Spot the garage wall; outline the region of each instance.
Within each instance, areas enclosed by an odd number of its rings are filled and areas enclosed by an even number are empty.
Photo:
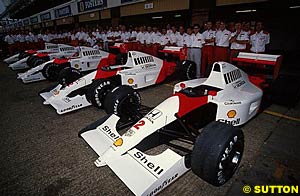
[[[111,18],[111,13],[110,9],[105,9],[107,10],[103,10],[99,13],[101,14],[101,19],[107,19]]]
[[[85,14],[79,15],[79,22],[84,22],[98,20],[100,19],[99,11],[95,11],[97,12],[93,12]]]
[[[56,20],[56,25],[61,25],[72,24],[74,22],[74,18],[72,17],[67,17],[65,18]]]
[[[216,4],[217,6],[230,5],[237,4],[250,3],[263,2],[268,0],[216,0]]]
[[[172,11],[189,9],[189,0],[154,0],[152,1],[146,1],[142,3],[139,3],[131,5],[120,7],[120,13],[121,17],[124,16],[136,15],[154,13],[159,12]],[[153,3],[153,8],[149,9],[145,9],[145,4],[150,4],[148,3]]]

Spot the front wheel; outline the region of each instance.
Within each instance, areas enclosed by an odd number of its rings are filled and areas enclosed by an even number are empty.
[[[132,87],[126,85],[122,85],[117,87],[110,92],[105,99],[104,104],[104,108],[107,114],[113,114],[111,113],[118,115],[122,120],[127,121],[134,119],[140,108],[141,104],[141,98],[138,92],[133,89]]]
[[[94,81],[87,91],[86,97],[89,102],[94,106],[100,109],[101,108],[103,108],[104,100],[108,92],[109,92],[115,88],[115,85],[113,81],[112,80],[104,79],[100,79]]]
[[[34,63],[33,67],[36,67],[46,62],[48,62],[44,59],[38,58],[40,59],[35,60]]]
[[[82,77],[82,76],[81,72],[77,69],[69,67],[66,67],[59,72],[58,80],[59,84],[64,85],[62,86],[67,86],[81,77]]]
[[[56,64],[52,63],[50,63],[45,65],[42,71],[43,76],[48,80],[51,81],[57,81],[59,76],[59,74],[62,68],[61,65]]]
[[[197,138],[195,142],[191,156],[191,168],[194,173],[201,178],[207,182],[215,186],[220,186],[226,183],[232,176],[235,172],[241,160],[243,154],[244,144],[244,138],[242,130],[236,127],[226,124],[219,122],[214,121],[209,124],[205,127]]]

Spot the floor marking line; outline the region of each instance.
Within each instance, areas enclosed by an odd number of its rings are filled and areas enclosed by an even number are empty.
[[[300,122],[300,118],[292,117],[279,113],[267,110],[266,110],[262,113],[264,113],[274,116],[290,120]]]

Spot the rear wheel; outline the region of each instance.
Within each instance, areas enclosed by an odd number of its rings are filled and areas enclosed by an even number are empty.
[[[191,156],[191,168],[194,173],[201,178],[207,182],[215,186],[220,186],[227,182],[232,176],[235,172],[241,160],[243,154],[244,144],[244,138],[242,130],[236,127],[226,124],[219,122],[214,121],[209,124],[205,127],[197,138],[195,142]]]
[[[33,55],[29,56],[26,62],[29,67],[33,67],[35,61],[37,57]]]
[[[88,101],[93,105],[98,108],[103,108],[104,100],[108,92],[109,92],[115,88],[115,85],[113,81],[105,79],[98,79],[100,80],[95,80],[87,91],[87,92],[86,96]]]
[[[122,120],[127,121],[132,120],[136,116],[137,112],[140,108],[141,104],[141,98],[138,92],[133,89],[132,87],[124,85],[122,85],[117,87],[110,92],[105,99],[104,104],[104,108],[107,114],[113,114],[111,113],[118,115]]]
[[[46,64],[42,70],[42,73],[44,77],[50,81],[57,81],[59,76],[60,71],[62,70],[62,66],[57,64],[51,63],[47,64]]]
[[[180,62],[177,66],[177,68],[180,74],[180,78],[183,80],[187,80],[196,79],[196,64],[192,61],[187,60]]]
[[[38,58],[38,59],[34,61],[34,63],[33,67],[36,67],[46,62],[48,62],[44,59]]]
[[[58,81],[61,85],[66,86],[67,86],[81,77],[82,77],[82,75],[80,71],[74,68],[68,67],[66,67],[59,72]]]

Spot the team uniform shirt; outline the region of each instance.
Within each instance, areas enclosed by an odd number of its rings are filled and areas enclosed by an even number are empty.
[[[33,42],[37,43],[39,40],[38,35],[33,35],[33,39],[32,37]]]
[[[121,36],[121,40],[124,41],[128,41],[128,40],[131,36],[132,35],[128,32],[122,32],[120,36]]]
[[[72,41],[76,40],[76,36],[73,34],[71,34],[70,38]]]
[[[104,42],[109,40],[106,38],[109,37],[107,36],[109,35],[104,32],[101,33],[101,38]]]
[[[25,36],[20,34],[18,35],[17,36],[17,41],[23,43],[21,42],[25,42]]]
[[[200,33],[198,32],[197,34],[193,34],[192,39],[192,43],[191,47],[200,48],[202,48],[204,43],[205,43],[204,36]]]
[[[211,30],[207,30],[202,33],[202,34],[205,40],[206,39],[210,39],[215,38],[216,34],[216,32],[210,29]],[[206,46],[214,46],[214,42],[209,42],[211,43],[205,43]]]
[[[188,33],[184,38],[183,42],[183,46],[189,47],[193,46],[192,45],[193,39],[192,41],[193,37],[193,34],[189,35]]]
[[[86,41],[86,42],[90,44],[91,48],[92,47],[96,44],[96,39],[93,37],[88,37]]]
[[[8,35],[4,38],[4,41],[8,44],[14,44],[14,41],[12,36]]]
[[[187,35],[186,33],[180,34],[179,32],[176,36],[176,45],[180,47],[183,47],[184,45],[184,40]]]
[[[46,42],[50,42],[49,36],[45,34],[44,36],[43,34],[43,41]]]
[[[153,32],[150,37],[151,43],[154,44],[160,44],[161,37],[161,33],[159,32]]]
[[[122,34],[121,33],[120,31],[114,31],[113,33],[113,37],[117,38],[118,37]]]
[[[221,30],[217,31],[215,37],[215,42],[216,46],[225,47],[229,47],[229,43],[230,45],[229,41],[231,36],[231,32],[225,29],[223,31]]]
[[[153,32],[149,32],[151,33],[147,32],[144,34],[144,38],[146,42],[146,44],[151,44],[152,43],[151,36]]]
[[[257,32],[254,34],[250,36],[250,43],[252,47],[249,49],[253,52],[265,52],[265,45],[270,43],[270,34],[268,32],[260,31],[259,33]]]
[[[169,44],[170,40],[170,39],[169,35],[165,34],[166,35],[161,35],[160,38],[160,45],[164,45],[162,46]]]
[[[137,36],[136,40],[143,44],[145,41],[145,33],[141,32],[140,31],[137,35]]]
[[[169,35],[171,44],[176,44],[177,42],[177,37],[179,33],[177,32],[173,33],[173,32]]]
[[[25,37],[25,41],[28,42],[32,42],[31,36],[30,35],[26,35]]]
[[[43,35],[41,34],[39,34],[37,35],[38,39],[42,40],[43,39]]]
[[[236,40],[242,41],[247,40],[249,40],[249,34],[247,32],[243,31],[242,30],[238,36],[237,36]],[[230,49],[239,50],[247,49],[246,48],[246,44],[238,44],[237,42],[233,42],[232,44],[231,42],[231,45]],[[233,32],[232,34],[231,32],[231,37],[235,36],[237,32]]]
[[[168,30],[167,31],[167,35],[169,36],[174,32],[170,29]]]
[[[132,31],[131,34],[130,38],[136,38],[138,33],[136,31]]]

